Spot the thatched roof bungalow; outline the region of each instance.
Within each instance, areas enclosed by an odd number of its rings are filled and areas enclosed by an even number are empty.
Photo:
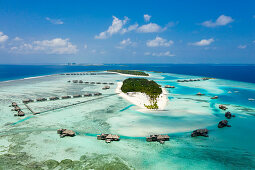
[[[48,99],[53,100],[58,100],[60,98],[58,97],[51,97]]]
[[[24,99],[26,100],[21,101],[26,104],[26,103],[33,102],[35,101],[31,99]]]
[[[205,94],[200,93],[199,91],[196,95],[201,96]]]
[[[59,133],[61,138],[62,138],[66,136],[74,137],[75,136],[75,132],[71,130],[63,129],[58,129],[57,132],[58,135]]]
[[[110,86],[105,86],[101,89],[105,90],[110,89]]]
[[[71,96],[63,96],[60,98],[65,99],[71,98]]]
[[[84,97],[88,97],[93,95],[90,93],[86,93],[88,94],[84,94]]]
[[[40,98],[36,99],[36,101],[47,101],[47,99],[45,98]]]
[[[73,95],[73,98],[76,98],[83,97],[79,94],[75,95]]]
[[[150,137],[147,137],[146,140],[148,142],[160,142],[162,145],[164,142],[165,141],[169,141],[170,137],[167,135],[150,135]]]
[[[175,86],[166,85],[165,88],[175,88]]]
[[[215,97],[211,97],[211,99],[218,99],[218,96],[213,96]]]

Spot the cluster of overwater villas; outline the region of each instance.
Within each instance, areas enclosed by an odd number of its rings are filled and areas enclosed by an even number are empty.
[[[103,94],[101,93],[98,92],[94,93],[88,93],[83,95],[79,94],[71,96],[65,96],[59,97],[53,96],[55,97],[49,97],[49,99],[45,98],[38,98],[34,100],[32,99],[26,99],[22,101],[28,109],[32,111],[26,104],[37,101],[37,102],[48,101],[48,100],[52,101],[61,99],[65,99],[76,98],[82,97],[99,96]],[[13,107],[12,111],[17,111],[17,114],[14,114],[14,116],[21,116],[19,117],[25,116],[25,114],[21,109],[16,102],[12,102],[11,106]]]
[[[170,139],[169,135],[165,134],[155,134],[153,135],[148,136],[150,137],[146,137],[146,141],[149,142],[160,142],[158,143],[163,144],[166,142],[164,141],[169,141]],[[120,141],[120,136],[119,136],[115,134],[99,134],[101,135],[97,135],[97,140],[105,140],[106,143],[110,143],[113,141]],[[195,137],[200,136],[208,137],[208,134],[209,130],[207,129],[196,129],[198,130],[194,130],[191,134],[191,137]],[[75,132],[71,130],[65,129],[58,129],[57,132],[60,136],[62,138],[66,136],[74,137],[75,136]],[[218,123],[218,128],[229,127],[231,127],[231,125],[229,125],[227,120],[223,120]],[[225,113],[225,117],[228,119],[232,118],[230,117],[235,117],[235,115],[232,115],[229,111]],[[227,110],[227,107],[223,105],[219,105],[219,109],[226,110]]]
[[[99,134],[101,135],[97,135],[97,140],[103,140],[107,143],[111,143],[113,141],[120,141],[120,136],[119,136],[115,134]],[[147,140],[145,141],[150,142],[158,142],[162,144],[164,144],[165,141],[169,141],[170,137],[167,135],[151,135],[145,139]],[[59,134],[61,138],[62,138],[66,136],[74,137],[75,136],[75,132],[71,130],[65,129],[58,129],[57,132],[57,134]]]
[[[38,98],[35,100],[29,99],[23,100],[23,103],[27,104],[28,103],[36,101],[40,102],[41,101],[45,101],[49,100],[54,101],[52,100],[67,99],[72,98],[87,97],[91,96],[95,95],[93,96],[99,96],[103,94],[98,92],[96,93],[88,93],[83,95],[79,94],[78,94],[71,96],[70,95],[59,97],[53,96],[55,97],[49,97],[49,99],[45,98]]]
[[[188,82],[199,81],[204,80],[215,79],[213,78],[200,78],[196,79],[187,79],[181,80],[177,80],[177,82]]]
[[[63,74],[59,74],[62,75],[98,75],[95,73],[65,73]]]
[[[73,83],[79,83],[92,84],[105,84],[114,85],[114,83],[100,82],[91,82],[80,80],[72,80]],[[71,80],[70,80],[66,82],[71,82]]]
[[[114,83],[110,83],[104,82],[103,83],[99,82],[89,82],[85,81],[87,82],[80,80],[72,80],[73,84],[74,83],[78,83],[83,84],[81,83],[90,84],[103,84],[107,85],[105,84],[114,85]],[[110,89],[110,86],[105,86],[101,89],[105,90]],[[70,84],[71,80],[68,81]]]

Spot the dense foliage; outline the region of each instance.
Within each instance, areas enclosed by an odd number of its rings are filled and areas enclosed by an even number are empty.
[[[156,100],[158,96],[162,93],[162,89],[160,87],[156,82],[152,80],[148,80],[143,78],[129,78],[125,80],[124,80],[121,88],[122,92],[126,93],[129,92],[141,92],[147,94],[150,98],[150,105],[144,105],[149,109],[158,109],[157,100]]]
[[[148,76],[150,75],[146,73],[141,71],[126,70],[109,70],[107,71],[114,72],[125,74],[135,75],[144,76]]]
[[[143,78],[129,78],[125,80],[124,79],[121,89],[124,93],[131,92],[140,92],[145,93],[150,96],[157,96],[161,94],[162,93],[162,89],[160,87],[156,82],[152,80],[148,80]]]

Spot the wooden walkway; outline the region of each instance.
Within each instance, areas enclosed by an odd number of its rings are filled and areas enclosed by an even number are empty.
[[[34,114],[36,114],[36,112],[35,112],[26,104],[24,104],[27,108],[28,109]]]
[[[85,103],[96,100],[112,96],[117,95],[116,92],[115,94],[111,94],[103,96],[93,99],[84,101],[71,104],[63,106],[62,106],[55,108],[50,109],[45,111],[39,112],[34,113],[34,114],[38,114],[45,113],[50,111],[59,110],[60,109],[69,107]]]

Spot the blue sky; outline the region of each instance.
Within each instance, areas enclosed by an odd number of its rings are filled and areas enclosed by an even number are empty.
[[[255,0],[196,0],[192,1],[188,0],[169,0],[145,1],[141,0],[137,1],[95,1],[77,0],[73,1],[61,0],[46,0],[42,1],[38,0],[0,0],[0,64],[49,64],[73,62],[80,63],[189,63],[211,63],[224,64],[228,63],[243,64],[255,64]]]

